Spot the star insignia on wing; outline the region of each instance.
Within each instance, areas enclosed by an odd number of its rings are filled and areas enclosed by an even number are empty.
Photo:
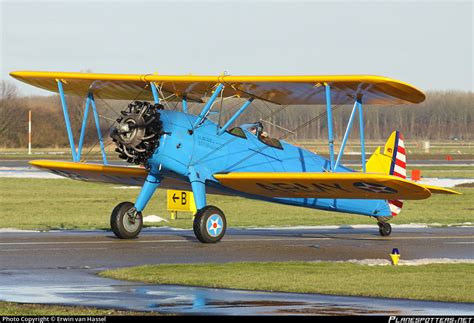
[[[360,182],[356,182],[358,183],[354,183],[354,186],[359,189],[375,193],[386,194],[391,194],[396,193],[398,192],[394,189],[383,185],[372,183]]]

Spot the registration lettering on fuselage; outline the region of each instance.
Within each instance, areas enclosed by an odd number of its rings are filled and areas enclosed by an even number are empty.
[[[216,149],[220,147],[221,145],[221,143],[213,138],[201,135],[198,135],[197,138],[197,143],[199,146],[204,147],[210,149]]]

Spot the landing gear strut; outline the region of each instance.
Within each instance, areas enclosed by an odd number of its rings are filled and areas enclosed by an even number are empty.
[[[384,217],[380,217],[376,220],[378,220],[379,232],[381,236],[388,236],[391,234],[392,230],[390,223],[388,223],[388,219]]]
[[[214,206],[210,205],[199,210],[195,216],[193,226],[193,230],[196,237],[200,242],[205,243],[216,243],[220,241],[225,234],[226,228],[226,219],[223,212],[218,208]]]
[[[136,210],[133,203],[129,202],[122,202],[116,206],[112,212],[110,220],[111,227],[113,231],[117,238],[124,239],[133,239],[137,237],[141,230],[143,225],[143,220],[142,213]]]

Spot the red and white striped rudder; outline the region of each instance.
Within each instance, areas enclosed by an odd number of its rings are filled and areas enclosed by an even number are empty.
[[[406,151],[402,135],[397,130],[395,133],[395,139],[394,143],[392,159],[392,163],[390,169],[390,174],[401,178],[406,179]],[[399,214],[403,206],[403,200],[388,200],[389,207],[391,212],[392,216],[395,216]]]

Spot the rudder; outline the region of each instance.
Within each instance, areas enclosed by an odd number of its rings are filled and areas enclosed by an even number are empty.
[[[382,152],[379,146],[374,153],[369,159],[366,164],[366,168],[367,172],[375,173],[379,173],[391,175],[406,179],[406,151],[402,134],[394,130],[388,139]],[[403,200],[388,200],[389,207],[393,217],[399,214],[403,206]]]

